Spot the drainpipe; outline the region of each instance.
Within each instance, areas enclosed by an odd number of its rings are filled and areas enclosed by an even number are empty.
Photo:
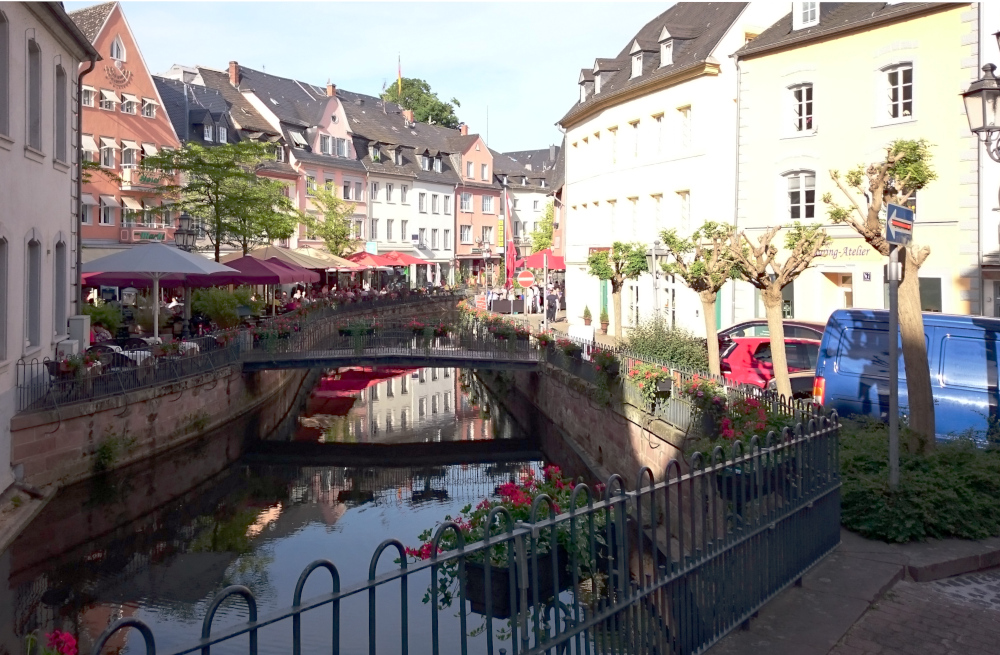
[[[77,91],[77,155],[78,163],[77,188],[78,212],[76,218],[77,241],[76,246],[76,292],[74,302],[74,311],[76,315],[81,315],[83,302],[82,293],[82,224],[80,220],[79,211],[82,200],[83,172],[82,147],[82,89],[84,76],[93,71],[96,66],[97,55],[90,55],[89,60],[89,67],[78,74]]]
[[[740,154],[740,115],[741,93],[741,76],[740,59],[735,56],[737,89],[736,108],[736,136],[735,161],[734,206],[733,227],[735,231],[738,227],[739,180],[740,166],[739,158]],[[736,281],[731,281],[732,292],[731,295],[731,324],[736,324]]]

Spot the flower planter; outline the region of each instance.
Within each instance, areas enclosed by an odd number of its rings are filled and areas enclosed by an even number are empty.
[[[609,322],[600,322],[602,334],[607,335],[609,326]]]
[[[592,319],[586,318],[583,319],[585,327],[586,326],[590,326],[592,322]]]
[[[558,589],[554,589],[553,572],[554,559],[551,552],[538,556],[538,577],[534,576],[534,563],[530,554],[527,559],[527,578],[528,582],[527,595],[528,605],[533,603],[536,583],[539,602],[553,598],[556,594],[569,588],[572,583],[572,574],[569,568],[569,555],[561,545],[557,550],[559,571],[557,576]],[[514,601],[510,599],[511,571],[509,565],[491,567],[490,573],[492,606],[492,615],[497,618],[508,618],[520,608],[520,591],[517,587],[515,576]],[[473,612],[481,614],[486,613],[486,568],[484,563],[467,561],[465,565],[466,571],[466,596],[470,603]],[[518,572],[515,563],[514,574]],[[513,551],[512,543],[509,550]]]

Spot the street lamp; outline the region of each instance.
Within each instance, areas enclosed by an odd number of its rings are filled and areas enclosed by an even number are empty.
[[[659,292],[659,285],[660,271],[659,264],[661,260],[665,259],[667,252],[659,247],[661,243],[659,239],[653,241],[653,247],[647,250],[646,255],[647,268],[653,276],[654,280],[654,293],[655,315],[656,319],[659,320],[661,311],[658,294]]]
[[[175,230],[174,237],[175,245],[180,249],[186,252],[190,252],[194,249],[198,234],[197,229],[191,228],[192,218],[188,213],[184,212],[178,218],[179,227]],[[190,337],[191,300],[191,291],[189,286],[185,283],[184,290],[183,326],[181,338],[186,339]]]
[[[993,72],[997,69],[994,64],[988,63],[982,67],[983,77],[972,83],[967,91],[962,94],[970,129],[985,144],[988,155],[995,161],[1000,162],[1000,125],[997,125],[997,110],[1000,103],[1000,82]]]

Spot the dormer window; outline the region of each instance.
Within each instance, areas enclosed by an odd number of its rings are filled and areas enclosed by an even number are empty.
[[[632,60],[631,77],[634,78],[641,76],[642,72],[642,52],[633,55]]]
[[[213,125],[209,124],[205,124],[203,127],[203,140],[207,142],[213,142]]]
[[[294,132],[290,132],[294,146],[300,148],[304,148],[308,145],[305,139],[301,133],[292,131]]]
[[[440,156],[433,158],[433,168],[434,172],[438,172],[438,173],[442,172],[442,160]]]
[[[421,169],[425,171],[431,170],[431,158],[425,154],[426,155],[421,155]]]
[[[277,162],[285,162],[285,152],[283,146],[278,145],[275,150],[275,158]]]
[[[673,39],[661,43],[660,62],[661,67],[673,64]]]
[[[403,157],[401,149],[397,149],[394,154],[394,161],[395,165],[399,166],[403,166]]]
[[[793,2],[793,30],[797,30],[814,26],[819,23],[819,2]]]
[[[373,144],[369,146],[369,153],[370,157],[373,162],[380,162],[380,152],[377,146]]]
[[[600,93],[601,89],[601,73],[595,74],[594,87],[594,93],[596,94]]]
[[[546,180],[542,179],[540,182],[540,186],[543,188],[544,188],[548,185],[546,185]]]
[[[218,143],[226,143],[228,139],[228,129],[224,126],[220,125],[218,128]]]
[[[116,36],[110,47],[109,54],[112,59],[120,61],[125,61],[125,50],[122,42],[119,36]]]

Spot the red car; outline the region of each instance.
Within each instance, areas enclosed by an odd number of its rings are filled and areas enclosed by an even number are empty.
[[[731,343],[720,356],[722,373],[724,377],[733,382],[766,388],[769,381],[774,377],[771,355],[771,343],[768,337],[738,337],[732,339]],[[816,370],[820,341],[811,339],[790,338],[785,340],[785,350],[789,372]]]

